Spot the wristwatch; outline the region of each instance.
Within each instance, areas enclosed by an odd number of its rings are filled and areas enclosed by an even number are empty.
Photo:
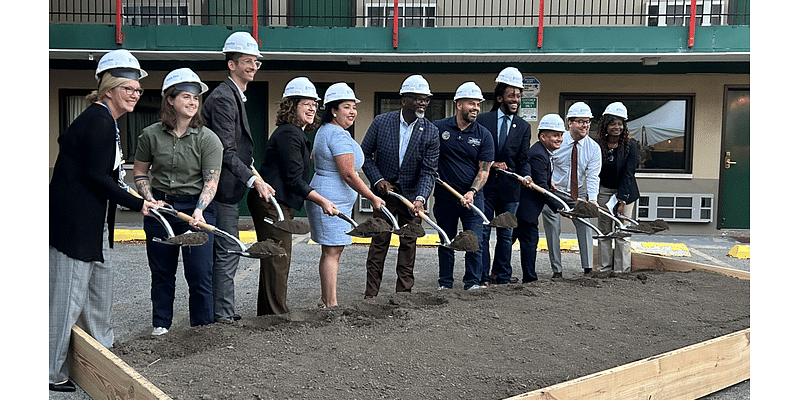
[[[473,187],[471,187],[470,186],[469,191],[472,191],[474,196],[475,195],[476,195],[478,190]]]

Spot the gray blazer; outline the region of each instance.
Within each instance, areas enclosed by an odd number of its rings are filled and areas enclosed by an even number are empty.
[[[253,142],[243,101],[235,84],[231,79],[226,78],[221,84],[217,86],[205,100],[202,109],[202,114],[207,126],[218,136],[223,146],[222,169],[215,198],[219,202],[230,204],[238,203],[243,197],[247,189],[246,182],[253,177],[251,166],[253,159]]]

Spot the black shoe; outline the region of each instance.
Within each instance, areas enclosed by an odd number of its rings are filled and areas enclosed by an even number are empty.
[[[584,274],[587,275],[591,273],[592,273],[592,269],[590,268],[584,268]]]
[[[241,315],[237,314],[233,314],[231,317],[231,318],[233,321],[237,321],[242,319]]]
[[[552,279],[558,279],[563,278],[562,273],[558,272],[557,272],[553,274]]]
[[[51,391],[66,392],[72,392],[76,391],[76,388],[72,381],[68,379],[68,380],[62,383],[50,383],[49,386],[49,390]]]

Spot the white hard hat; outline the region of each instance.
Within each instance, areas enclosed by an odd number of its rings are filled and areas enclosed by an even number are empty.
[[[296,77],[289,81],[286,86],[282,96],[283,98],[292,97],[301,97],[314,99],[318,102],[320,99],[317,94],[317,90],[311,81],[305,77]]]
[[[517,68],[513,67],[507,67],[500,72],[494,82],[500,83],[504,83],[517,88],[523,89],[522,76],[521,72]]]
[[[260,58],[261,54],[258,48],[258,44],[254,38],[249,33],[242,31],[232,33],[226,40],[222,52],[225,53],[232,53],[230,52],[247,54],[256,56]]]
[[[565,125],[563,119],[557,114],[548,114],[543,116],[539,122],[538,129],[539,131],[544,130],[561,131],[565,131]]]
[[[627,120],[628,116],[627,109],[622,102],[613,102],[607,106],[602,115],[611,115],[619,117],[623,119],[623,120]]]
[[[165,78],[162,88],[162,98],[168,89],[173,86],[180,91],[186,91],[196,95],[204,94],[208,90],[208,86],[201,81],[198,75],[189,68],[181,68],[171,71]]]
[[[575,102],[568,110],[567,119],[571,118],[582,117],[589,118],[593,118],[593,116],[590,107],[586,103],[582,102]]]
[[[106,53],[100,60],[96,69],[95,78],[99,83],[102,73],[108,71],[114,76],[137,80],[148,76],[147,72],[142,69],[137,59],[126,49],[118,49]]]
[[[328,104],[329,102],[343,100],[351,100],[357,103],[361,102],[355,96],[354,92],[345,82],[340,82],[332,85],[326,90],[323,104]]]
[[[423,94],[424,95],[431,96],[432,94],[430,90],[428,82],[420,75],[412,75],[407,78],[403,82],[401,87],[400,94],[411,93]]]
[[[465,98],[476,99],[482,101],[484,100],[480,87],[474,82],[466,82],[457,88],[454,98],[454,101]]]

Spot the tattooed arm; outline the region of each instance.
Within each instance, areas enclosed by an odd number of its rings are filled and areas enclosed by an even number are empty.
[[[193,216],[194,219],[200,222],[205,222],[203,216],[203,212],[213,199],[216,193],[220,174],[219,170],[204,170],[202,172],[204,184],[197,203]]]
[[[473,203],[475,194],[479,190],[484,186],[487,181],[489,175],[489,171],[492,164],[492,162],[484,161],[479,161],[478,164],[479,169],[478,173],[472,183],[469,190],[463,195],[461,202],[463,206],[468,207],[470,203]],[[471,190],[474,189],[475,191]]]
[[[148,173],[151,164],[148,162],[143,162],[135,159],[133,169],[134,179],[134,183],[138,193],[147,201],[154,201],[149,178]]]

